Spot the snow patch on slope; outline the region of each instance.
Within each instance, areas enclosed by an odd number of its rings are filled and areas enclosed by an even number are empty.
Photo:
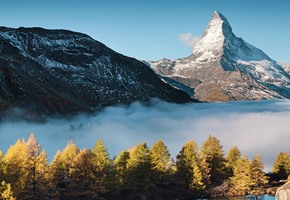
[[[248,61],[238,60],[237,63],[239,64],[243,71],[247,71],[249,73],[255,78],[261,81],[261,82],[274,83],[280,85],[284,83],[288,83],[290,81],[289,80],[283,72],[276,64],[271,61],[267,60],[255,61]]]

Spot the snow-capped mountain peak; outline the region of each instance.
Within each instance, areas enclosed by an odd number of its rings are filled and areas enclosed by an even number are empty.
[[[168,60],[163,60],[150,63],[157,73],[167,76],[188,86],[194,90],[196,98],[207,101],[223,101],[241,99],[253,99],[286,98],[290,98],[290,77],[281,66],[269,57],[261,50],[250,44],[238,37],[233,33],[232,28],[226,17],[219,12],[215,11],[202,36],[198,42],[193,46],[193,50],[190,56],[172,61]]]
[[[200,40],[194,45],[193,50],[193,54],[195,58],[196,61],[203,62],[208,62],[213,60],[219,57],[223,54],[223,49],[225,41],[225,37],[226,38],[234,37],[231,26],[230,25],[226,18],[219,12],[215,11],[213,15],[211,20],[207,26],[207,27]]]
[[[204,37],[208,34],[212,34],[210,35],[214,37],[211,39],[215,39],[215,37],[228,37],[233,35],[231,26],[228,21],[227,18],[218,11],[215,11],[213,15],[211,20],[207,26],[206,30],[203,36]]]

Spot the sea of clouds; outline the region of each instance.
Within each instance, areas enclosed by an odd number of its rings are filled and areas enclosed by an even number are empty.
[[[158,100],[153,100],[148,107],[140,103],[134,103],[128,106],[121,105],[107,108],[93,115],[88,115],[80,114],[70,119],[49,119],[44,123],[32,123],[21,121],[15,122],[4,122],[0,123],[0,149],[4,152],[19,138],[28,138],[29,134],[33,132],[36,136],[38,141],[47,152],[50,162],[57,150],[63,149],[68,141],[72,140],[81,148],[92,148],[99,138],[103,140],[112,158],[122,150],[128,149],[135,145],[146,141],[149,147],[157,140],[162,139],[168,147],[173,159],[186,141],[193,139],[200,147],[210,134],[217,137],[220,140],[226,155],[230,147],[237,146],[243,154],[246,154],[250,158],[257,154],[261,155],[264,161],[266,171],[270,171],[276,157],[279,152],[290,152],[290,101],[283,100],[279,101],[274,100],[264,101],[247,101],[220,103],[208,103],[174,104],[169,103]]]

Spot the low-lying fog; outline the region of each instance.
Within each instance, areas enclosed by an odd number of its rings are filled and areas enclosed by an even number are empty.
[[[18,138],[23,138],[27,139],[30,133],[33,132],[42,146],[47,151],[50,161],[58,149],[63,149],[68,140],[72,140],[81,148],[91,148],[100,137],[102,139],[109,150],[111,157],[115,156],[122,150],[127,149],[139,143],[146,141],[150,147],[157,139],[162,139],[168,147],[173,158],[175,157],[186,140],[194,139],[200,147],[210,134],[216,136],[224,147],[225,155],[230,147],[235,145],[245,154],[251,159],[256,153],[262,155],[267,171],[271,169],[274,160],[277,154],[282,151],[290,152],[290,101],[263,101],[255,102],[251,101],[243,102],[215,103],[204,103],[180,105],[172,104],[153,99],[151,106],[145,106],[139,103],[134,103],[129,106],[123,106],[109,107],[93,116],[79,115],[72,119],[51,119],[43,124],[36,124],[24,122],[6,122],[0,124],[0,148],[4,153],[8,149],[10,145],[15,143]]]

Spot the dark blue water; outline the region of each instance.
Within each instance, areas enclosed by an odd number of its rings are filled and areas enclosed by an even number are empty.
[[[203,199],[199,199],[202,200],[275,200],[275,196],[264,195],[262,196],[254,196],[238,197],[229,197],[219,198]]]

